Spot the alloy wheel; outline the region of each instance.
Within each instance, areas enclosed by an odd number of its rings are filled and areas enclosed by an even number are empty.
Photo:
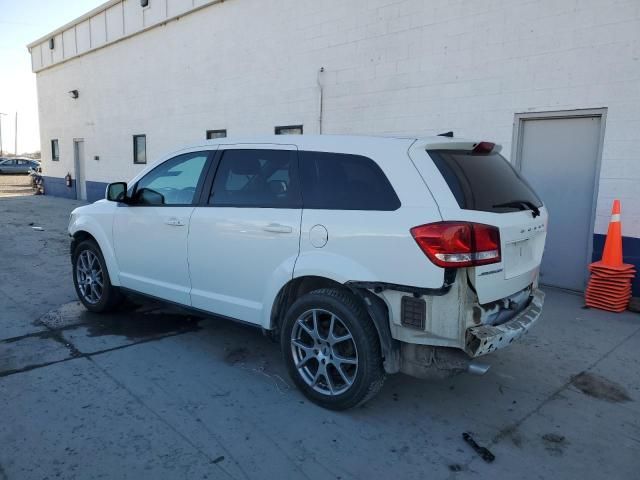
[[[101,265],[97,256],[92,250],[83,250],[78,256],[76,264],[76,279],[81,294],[85,301],[91,304],[97,304],[101,299],[103,294],[104,280],[104,274]]]
[[[295,367],[304,381],[316,391],[324,395],[333,396],[339,395],[347,391],[354,383],[358,369],[358,352],[353,336],[343,321],[336,315],[326,310],[320,309],[312,309],[303,313],[295,322],[291,334],[291,348]]]

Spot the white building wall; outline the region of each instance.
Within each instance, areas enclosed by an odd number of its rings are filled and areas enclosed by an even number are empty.
[[[231,135],[272,133],[275,125],[304,124],[305,133],[318,133],[318,68],[326,67],[320,79],[325,89],[324,133],[432,134],[453,129],[457,136],[491,139],[504,145],[503,153],[510,157],[514,113],[604,107],[608,108],[597,211],[596,233],[605,233],[613,197],[623,200],[625,235],[640,237],[640,164],[636,147],[640,142],[640,1],[536,0],[501,1],[493,0],[227,0],[37,73],[45,175],[60,177],[72,170],[72,138],[84,138],[88,161],[87,178],[96,182],[130,178],[142,167],[132,164],[132,135],[146,133],[149,161],[183,143],[202,140],[207,129],[226,128]],[[125,36],[199,2],[190,0],[151,0],[149,9],[142,9],[137,1],[129,0],[109,8],[123,8]],[[60,138],[61,162],[51,162],[48,145],[51,138]],[[79,53],[87,49],[86,34],[77,26]],[[41,64],[51,65],[51,53],[45,44]],[[81,97],[73,101],[66,93],[76,88]],[[119,28],[107,22],[107,32],[117,32]],[[106,19],[119,16],[111,11]]]
[[[105,11],[96,15],[90,19],[91,41],[91,48],[96,48],[101,46],[106,43],[106,26]]]
[[[80,54],[84,53],[91,49],[91,35],[90,22],[91,21],[87,20],[78,24],[75,29],[75,35],[76,41],[77,53]]]
[[[76,39],[75,30],[71,29],[71,30],[64,31],[62,35],[63,39],[62,52],[64,52],[64,56],[68,58],[68,57],[77,53],[76,48]]]
[[[111,42],[121,38],[125,34],[124,30],[123,3],[119,3],[107,9],[105,13],[106,17],[107,35],[107,41]]]

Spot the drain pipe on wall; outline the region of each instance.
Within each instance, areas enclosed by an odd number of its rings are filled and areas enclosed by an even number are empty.
[[[324,98],[323,91],[323,86],[321,80],[321,75],[326,70],[322,66],[317,73],[317,82],[319,89],[319,134],[323,134],[323,113],[324,107],[323,103]]]

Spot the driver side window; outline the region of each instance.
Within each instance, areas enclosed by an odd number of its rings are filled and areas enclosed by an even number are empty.
[[[138,181],[133,198],[134,205],[189,205],[193,203],[198,184],[208,157],[208,152],[195,152],[178,156],[166,161],[154,169]]]

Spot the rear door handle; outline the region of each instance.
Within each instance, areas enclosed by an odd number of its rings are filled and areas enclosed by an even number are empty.
[[[275,223],[271,223],[263,228],[264,231],[275,233],[292,233],[293,230],[291,226],[284,225]]]
[[[184,226],[185,224],[184,222],[179,219],[175,217],[172,217],[165,220],[165,224],[171,226]]]

